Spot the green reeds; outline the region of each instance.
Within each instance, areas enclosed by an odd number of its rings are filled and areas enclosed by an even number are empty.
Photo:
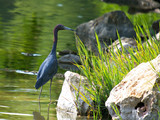
[[[113,45],[109,50],[109,52],[104,51],[101,46],[97,35],[95,32],[95,36],[97,41],[97,47],[99,54],[97,55],[91,52],[89,52],[81,41],[78,36],[76,36],[77,42],[78,53],[80,57],[82,65],[75,64],[77,65],[83,75],[87,77],[88,81],[88,87],[84,86],[84,87],[88,92],[90,94],[90,98],[94,101],[94,106],[91,107],[91,111],[93,111],[94,118],[97,119],[97,118],[102,119],[104,115],[104,114],[108,114],[107,110],[105,106],[105,102],[107,99],[113,87],[119,83],[125,76],[128,72],[141,63],[149,61],[155,58],[160,52],[160,43],[157,39],[153,39],[150,34],[148,28],[143,29],[139,26],[136,26],[135,30],[136,32],[137,37],[135,39],[137,43],[137,47],[135,48],[129,48],[126,50],[123,46],[119,35],[117,30],[117,33],[119,41],[119,42],[122,48],[122,51],[118,50],[118,47],[116,54],[113,50]],[[143,35],[145,39],[145,43],[142,44],[142,40],[140,34],[142,34]]]

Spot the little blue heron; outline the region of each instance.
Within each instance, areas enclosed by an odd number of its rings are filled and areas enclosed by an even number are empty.
[[[39,96],[39,101],[40,99],[40,98],[42,90],[42,86],[50,80],[50,104],[51,102],[51,88],[52,80],[53,76],[57,73],[58,64],[56,54],[56,49],[58,37],[58,35],[57,35],[59,30],[69,30],[74,31],[73,29],[66,27],[60,24],[55,27],[53,33],[54,31],[54,42],[53,47],[49,55],[48,56],[41,65],[39,69],[39,71],[37,77],[37,81],[35,85],[36,90],[37,89],[41,87],[41,90]]]

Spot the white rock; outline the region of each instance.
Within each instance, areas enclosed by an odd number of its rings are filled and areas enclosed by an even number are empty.
[[[57,110],[57,120],[76,120],[77,116],[77,114],[63,111],[61,110]]]
[[[130,71],[126,76],[119,84],[114,87],[110,93],[110,95],[105,104],[105,105],[108,109],[110,114],[112,117],[112,119],[119,119],[119,116],[117,116],[112,108],[112,105],[115,104],[119,110],[122,120],[150,120],[155,119],[153,120],[158,120],[158,112],[160,109],[158,105],[158,101],[159,99],[160,93],[156,86],[156,84],[160,82],[160,79],[158,74],[156,73],[160,72],[160,54],[159,56],[151,61],[146,63],[142,63],[135,68]],[[153,69],[152,65],[154,66],[155,70]]]
[[[65,79],[63,84],[61,93],[59,97],[57,105],[57,109],[62,111],[83,115],[85,115],[89,109],[89,105],[82,100],[81,97],[82,97],[81,94],[82,94],[88,99],[90,100],[90,104],[92,102],[91,99],[89,99],[89,95],[84,89],[83,85],[87,86],[86,79],[86,78],[76,73],[75,73],[68,71],[65,74]],[[78,90],[80,91],[79,95],[77,90]]]
[[[160,40],[160,33],[157,33],[156,35],[156,39],[159,40]]]

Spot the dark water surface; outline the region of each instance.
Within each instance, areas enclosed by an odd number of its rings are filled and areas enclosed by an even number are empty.
[[[50,0],[0,0],[0,120],[31,120],[41,114],[42,120],[43,120],[43,116],[46,120],[48,114],[49,92],[49,82],[44,85],[43,90],[41,97],[41,112],[39,114],[39,109],[38,98],[40,90],[36,90],[34,87],[36,80],[36,73],[40,65],[47,56],[52,48],[53,38],[53,28],[58,24],[62,24],[68,27],[75,29],[80,23],[86,22],[99,16],[108,11],[118,10],[122,9],[123,10],[128,8],[124,7],[118,7],[117,5],[113,6],[107,5],[99,0]],[[76,47],[75,40],[73,32],[69,31],[59,31],[59,37],[57,51],[68,50],[76,51]],[[49,114],[50,120],[56,120],[56,102],[60,93],[64,78],[54,78],[52,86],[52,98],[53,104],[51,104]],[[58,69],[58,73],[63,73],[66,71]],[[80,119],[85,119],[83,118],[77,118]],[[36,119],[40,120],[40,118]]]

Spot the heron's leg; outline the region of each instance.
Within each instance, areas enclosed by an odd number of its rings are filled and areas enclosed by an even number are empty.
[[[51,101],[48,106],[48,109],[47,114],[48,112],[47,120],[49,120],[49,111],[51,103]]]
[[[40,102],[40,98],[42,91],[43,86],[42,86],[40,91],[39,98],[39,111],[41,114],[41,109]]]
[[[53,77],[50,82],[50,105],[51,103],[51,89],[52,81]]]
[[[40,98],[42,91],[43,87],[42,85],[39,96],[39,100],[40,102]]]
[[[50,102],[48,108],[48,113],[47,120],[49,120],[49,111],[51,103],[51,90],[52,80],[51,78],[50,85]]]

